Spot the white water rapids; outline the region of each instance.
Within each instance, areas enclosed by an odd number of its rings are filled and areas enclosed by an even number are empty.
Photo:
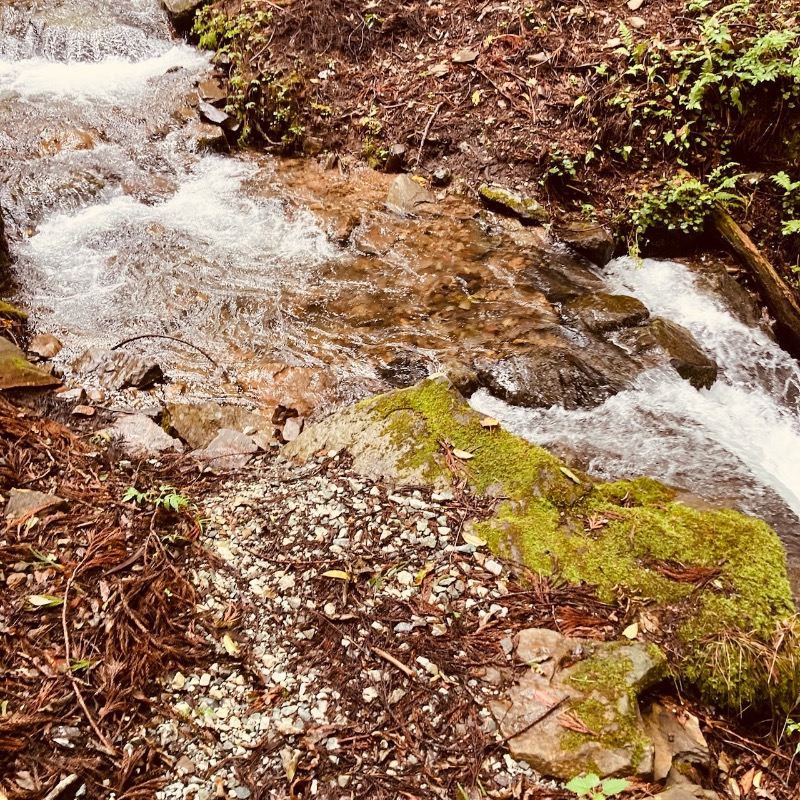
[[[451,344],[459,333],[454,308],[463,310],[465,341],[490,350],[494,334],[479,330],[495,320],[485,297],[493,293],[522,316],[529,315],[520,275],[509,266],[513,255],[496,237],[447,230],[451,242],[464,235],[447,265],[434,252],[427,267],[409,260],[360,262],[330,244],[311,212],[289,209],[271,186],[269,159],[198,152],[187,133],[195,114],[188,99],[209,68],[209,56],[173,39],[157,0],[130,0],[113,4],[95,0],[0,2],[0,202],[7,214],[16,264],[12,298],[29,309],[38,328],[64,339],[63,365],[92,343],[109,344],[134,334],[160,332],[199,342],[225,365],[280,358],[294,363],[335,365],[356,378],[374,379],[378,347],[387,344],[428,353]],[[591,410],[514,408],[480,391],[471,402],[522,436],[566,454],[590,472],[608,478],[645,474],[767,519],[779,531],[795,564],[800,563],[800,368],[762,330],[744,325],[681,264],[617,259],[602,275],[611,292],[638,296],[652,312],[686,326],[721,367],[712,389],[697,391],[669,368],[647,371],[630,387]],[[465,287],[454,301],[439,277],[449,269],[466,287],[473,278],[485,296],[481,307]],[[193,369],[184,362],[169,365],[175,375]],[[497,279],[493,286],[479,286],[489,272]],[[52,145],[74,138],[81,146]],[[422,234],[409,228],[409,240]]]

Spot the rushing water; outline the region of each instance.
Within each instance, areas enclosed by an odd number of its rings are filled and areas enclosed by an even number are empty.
[[[413,354],[411,370],[435,371],[446,358],[497,357],[537,344],[593,348],[594,360],[618,349],[604,340],[593,343],[561,321],[555,296],[564,280],[583,291],[605,290],[639,297],[653,312],[687,326],[720,366],[720,378],[710,390],[696,391],[668,367],[642,372],[631,387],[590,410],[514,408],[480,391],[472,401],[521,435],[560,451],[591,472],[606,477],[646,474],[766,518],[779,530],[797,564],[800,505],[800,370],[760,329],[744,325],[683,266],[667,262],[616,260],[601,277],[560,251],[545,248],[528,234],[503,232],[452,198],[442,203],[443,216],[420,221],[392,216],[381,209],[388,179],[373,175],[356,185],[330,173],[283,165],[259,155],[214,155],[198,146],[195,86],[210,72],[207,55],[173,39],[157,0],[0,2],[0,193],[15,256],[14,297],[31,310],[36,326],[63,339],[62,367],[92,343],[109,345],[138,333],[166,333],[199,344],[238,376],[234,389],[216,386],[205,359],[189,349],[158,355],[172,376],[217,393],[250,387],[255,401],[263,365],[277,361],[332,370],[339,379],[338,402],[385,385],[380,368],[398,354]],[[323,230],[328,223],[355,213],[373,256],[333,244]]]

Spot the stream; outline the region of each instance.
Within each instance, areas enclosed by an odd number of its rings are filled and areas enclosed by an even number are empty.
[[[539,234],[478,211],[469,199],[440,195],[438,213],[420,219],[389,214],[382,205],[392,176],[325,169],[315,161],[281,161],[253,153],[218,154],[204,144],[208,126],[197,117],[198,84],[212,73],[208,55],[174,39],[157,0],[133,0],[112,4],[91,0],[0,3],[0,196],[15,262],[14,272],[0,289],[30,311],[35,330],[55,334],[65,345],[56,362],[71,380],[70,364],[90,345],[109,346],[139,334],[167,334],[199,346],[227,371],[225,376],[194,348],[143,340],[138,351],[157,355],[171,381],[160,401],[177,387],[187,396],[268,406],[282,400],[276,378],[287,367],[305,371],[300,390],[312,394],[318,413],[391,386],[406,385],[456,360],[488,376],[472,399],[473,406],[501,420],[509,429],[564,456],[569,462],[605,479],[647,474],[713,503],[727,504],[765,519],[776,528],[787,548],[795,591],[800,587],[800,368],[758,324],[748,324],[687,265],[663,261],[617,259],[601,272]],[[565,298],[600,291],[637,297],[654,314],[684,325],[720,367],[712,388],[696,390],[670,367],[630,355],[613,335],[599,335],[567,323],[561,311]],[[569,386],[564,404],[549,402],[546,394],[513,406],[495,395],[510,381],[507,364],[523,365],[533,377],[551,374],[537,353],[572,366],[541,382]],[[330,233],[344,225],[346,246]]]

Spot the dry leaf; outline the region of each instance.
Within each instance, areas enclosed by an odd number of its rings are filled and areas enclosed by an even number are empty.
[[[234,656],[238,654],[239,651],[239,647],[229,634],[224,634],[222,642],[224,647],[227,652],[230,656]]]
[[[352,579],[350,573],[340,570],[329,570],[323,573],[322,572],[322,577],[326,577],[348,581]]]
[[[473,458],[474,454],[468,452],[463,450],[457,449],[453,449],[453,455],[458,458],[462,460],[468,460]]]
[[[570,712],[559,715],[557,719],[560,725],[563,727],[578,733],[587,734],[592,734],[593,732],[576,716]]]
[[[738,780],[743,794],[748,794],[754,783],[755,767],[754,767],[749,770]]]
[[[632,640],[637,638],[639,631],[639,627],[638,623],[633,623],[625,628],[622,633],[622,636]]]
[[[465,542],[476,547],[480,547],[486,545],[487,542],[475,534],[471,532],[464,530],[462,533],[462,537]]]
[[[414,585],[420,585],[428,574],[429,574],[434,567],[434,562],[430,562],[425,564],[425,566],[419,570],[414,579]]]
[[[26,605],[30,608],[50,608],[57,607],[63,604],[63,598],[47,594],[43,594],[39,595],[31,595],[26,600]]]
[[[753,785],[756,789],[760,788],[763,777],[763,772],[759,770],[755,774],[753,778]]]

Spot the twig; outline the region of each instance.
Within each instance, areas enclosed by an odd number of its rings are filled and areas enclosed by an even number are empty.
[[[377,655],[396,667],[410,678],[415,679],[416,677],[416,673],[406,665],[401,662],[389,653],[377,647],[372,647],[372,651]]]
[[[424,147],[433,122],[443,103],[441,100],[436,106],[429,118],[423,133],[416,159],[416,165],[419,165]]]
[[[67,621],[68,595],[74,578],[74,574],[67,580],[62,608],[62,627],[63,631],[66,668],[76,697],[90,725],[99,739],[105,751],[109,755],[116,757],[118,753],[111,743],[107,739],[93,718],[88,708],[70,664],[70,646],[69,631]]]
[[[564,697],[553,705],[549,707],[542,712],[529,723],[520,730],[513,733],[505,737],[496,744],[498,745],[507,743],[512,739],[525,733],[532,729],[536,725],[550,715],[560,707],[570,698]]]
[[[136,336],[130,337],[121,341],[112,347],[111,350],[117,349],[126,344],[139,340],[147,338],[160,338],[174,341],[197,350],[215,366],[220,368],[220,366],[205,350],[194,344],[173,336],[162,334],[142,334]]]
[[[43,800],[55,800],[61,793],[78,780],[78,775],[73,773],[63,779],[54,786],[48,794],[44,796]]]

